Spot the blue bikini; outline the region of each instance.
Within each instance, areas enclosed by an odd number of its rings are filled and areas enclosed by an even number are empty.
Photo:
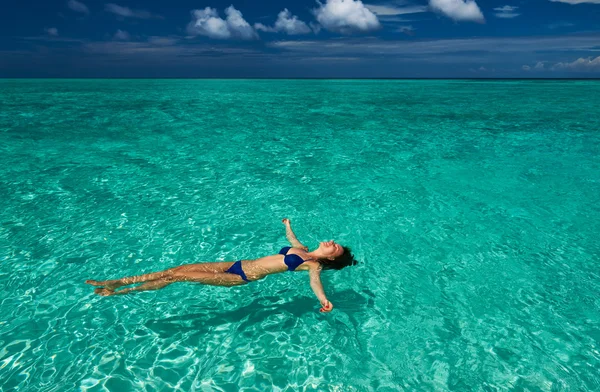
[[[244,281],[249,282],[245,273],[242,268],[241,264],[241,260],[238,260],[227,270],[225,272],[239,275]]]
[[[287,254],[291,248],[290,246],[280,249],[279,254],[285,255],[284,262],[287,266],[289,271],[294,271],[300,265],[305,262],[302,258],[296,254]],[[241,260],[237,260],[225,273],[238,274],[244,281],[249,282],[245,273],[242,268]]]
[[[299,255],[295,254],[287,254],[291,248],[290,246],[282,248],[279,252],[279,254],[285,255],[284,259],[284,263],[288,266],[288,270],[290,271],[294,271],[297,267],[303,263],[304,263],[304,261]]]

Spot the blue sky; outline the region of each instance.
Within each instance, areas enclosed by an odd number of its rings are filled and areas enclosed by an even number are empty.
[[[184,0],[116,0],[112,2],[85,0],[22,0],[4,6],[0,18],[0,77],[547,77],[600,77],[600,0],[528,0],[518,1],[496,0],[429,0],[367,1],[343,0],[218,1]]]

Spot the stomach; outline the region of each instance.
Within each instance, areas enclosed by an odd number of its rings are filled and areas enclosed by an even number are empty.
[[[248,280],[258,280],[263,278],[268,275],[283,272],[288,269],[283,260],[285,256],[278,254],[263,257],[251,260],[242,260],[242,268],[247,276]]]

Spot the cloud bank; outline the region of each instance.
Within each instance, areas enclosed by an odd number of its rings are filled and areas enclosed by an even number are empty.
[[[243,18],[242,13],[230,5],[225,11],[226,19],[222,19],[215,8],[206,7],[205,9],[192,11],[192,20],[188,25],[187,30],[190,35],[201,35],[216,39],[232,39],[251,40],[258,39],[258,35],[249,23]]]
[[[484,17],[476,2],[472,0],[430,0],[429,4],[431,9],[448,17],[456,21],[470,21],[480,23],[484,23],[485,21]]]
[[[337,56],[366,57],[374,55],[404,56],[432,55],[441,56],[473,52],[475,56],[487,58],[492,54],[497,54],[507,58],[506,54],[529,54],[533,52],[578,52],[594,50],[598,44],[599,35],[587,35],[585,36],[548,36],[526,37],[494,37],[414,40],[406,41],[392,41],[373,38],[367,39],[346,38],[328,41],[316,40],[294,40],[270,42],[266,46],[297,53],[326,53],[331,56]]]
[[[381,27],[379,21],[373,12],[366,7],[360,0],[327,0],[325,4],[321,3],[319,8],[313,10],[315,16],[318,22],[327,30],[344,34],[350,34],[354,32],[365,32],[375,30]]]
[[[546,67],[547,62],[537,62],[535,66],[523,65],[522,69],[526,71],[568,71],[583,72],[600,71],[600,56],[594,58],[590,57],[584,58],[579,58],[572,62],[558,62],[553,65]]]
[[[592,59],[591,57],[585,58],[580,58],[572,62],[568,63],[559,62],[552,67],[552,70],[561,70],[584,71],[600,71],[600,56]]]

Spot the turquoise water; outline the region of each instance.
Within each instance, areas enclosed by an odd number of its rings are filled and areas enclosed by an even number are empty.
[[[305,391],[600,391],[600,82],[586,81],[105,80],[1,80],[0,93],[0,389],[7,391],[134,390]],[[113,278],[159,270],[185,263],[252,258],[274,253],[286,244],[282,217],[289,217],[299,238],[312,248],[320,240],[334,239],[352,247],[361,265],[323,274],[324,287],[336,309],[330,314],[320,314],[305,273],[282,273],[242,287],[224,288],[181,283],[155,292],[108,298],[96,296],[83,280]]]

